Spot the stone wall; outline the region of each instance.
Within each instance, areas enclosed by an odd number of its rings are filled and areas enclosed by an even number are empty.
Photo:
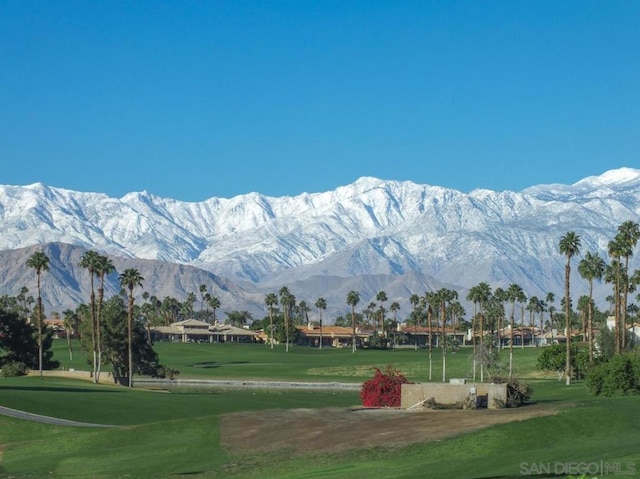
[[[475,391],[476,397],[481,398],[486,397],[486,407],[491,408],[505,407],[507,396],[507,384],[469,383],[417,383],[415,384],[403,384],[401,395],[401,408],[406,409],[416,405],[422,401],[433,398],[437,404],[448,405],[462,404]]]

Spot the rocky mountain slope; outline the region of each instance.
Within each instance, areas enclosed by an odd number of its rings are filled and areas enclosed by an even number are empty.
[[[399,301],[403,312],[409,312],[408,296],[444,286],[457,289],[462,299],[468,288],[484,280],[496,287],[518,282],[529,295],[543,296],[549,291],[562,295],[564,258],[558,253],[558,239],[571,229],[581,236],[583,252],[596,250],[607,260],[607,245],[623,221],[640,221],[640,169],[621,168],[568,185],[537,185],[521,192],[478,190],[466,193],[441,187],[365,177],[333,191],[276,198],[253,193],[228,199],[213,198],[196,204],[158,197],[145,192],[131,193],[118,199],[97,193],[83,193],[37,184],[26,186],[0,186],[0,289],[0,293],[16,294],[23,285],[35,289],[34,273],[23,266],[33,248],[45,244],[52,259],[52,270],[43,284],[46,304],[57,311],[88,299],[86,273],[76,267],[84,249],[94,249],[110,255],[118,268],[138,267],[145,278],[145,290],[159,297],[170,295],[180,298],[197,291],[200,284],[209,284],[209,291],[221,297],[224,309],[247,309],[257,315],[264,315],[263,295],[287,285],[297,298],[312,305],[320,295],[326,298],[334,315],[346,311],[345,296],[350,289],[359,290],[363,308],[379,290],[385,290],[391,301]],[[576,274],[574,296],[586,293],[586,286]],[[598,285],[596,294],[600,302],[610,291],[609,285]],[[116,278],[111,278],[111,291],[117,291]]]

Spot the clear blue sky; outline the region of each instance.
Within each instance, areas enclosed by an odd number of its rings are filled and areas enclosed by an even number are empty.
[[[465,191],[479,188],[519,190],[540,183],[568,183],[621,166],[640,168],[640,1],[523,1],[347,1],[343,0],[243,1],[60,1],[0,0],[0,184],[24,185],[36,182],[75,190],[103,192],[118,198],[127,192],[147,190],[156,195],[190,201],[255,192],[276,196],[326,191],[367,176],[450,187]]]

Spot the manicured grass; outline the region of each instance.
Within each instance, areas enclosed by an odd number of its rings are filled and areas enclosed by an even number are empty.
[[[286,353],[284,345],[277,345],[273,350],[267,345],[260,344],[206,343],[181,343],[159,342],[153,345],[162,363],[180,371],[178,378],[223,379],[237,379],[330,382],[354,382],[361,383],[372,376],[374,366],[382,369],[390,364],[404,374],[410,381],[419,382],[428,380],[429,366],[428,349],[358,350],[355,354],[349,349],[321,349],[295,345]],[[553,377],[553,374],[536,371],[536,362],[540,349],[536,348],[516,349],[514,351],[514,373],[521,378]],[[462,377],[471,378],[473,373],[472,348],[465,347],[447,355],[447,379]],[[74,346],[74,362],[69,362],[65,340],[55,342],[54,355],[64,369],[88,370],[86,359],[82,358],[78,346]],[[432,355],[432,381],[442,381],[442,351],[434,348]],[[501,362],[508,365],[508,350],[503,350]],[[476,372],[478,381],[481,373],[478,367]]]
[[[302,477],[363,478],[375,475],[376,479],[426,477],[460,478],[495,477],[522,477],[524,472],[531,475],[537,464],[558,468],[567,463],[603,461],[625,469],[629,463],[640,472],[639,397],[593,398],[580,381],[568,387],[556,380],[540,379],[534,366],[539,349],[514,350],[517,376],[527,379],[534,389],[533,402],[567,405],[558,415],[496,426],[442,441],[392,448],[379,448],[331,454],[297,456],[288,451],[266,454],[234,455],[220,448],[219,418],[227,412],[280,408],[346,407],[360,404],[356,391],[291,391],[215,390],[207,392],[171,392],[147,391],[51,377],[0,378],[0,405],[73,420],[126,426],[118,429],[91,429],[50,426],[0,416],[0,477],[162,478],[171,477],[298,478]],[[163,363],[181,370],[181,377],[360,382],[371,377],[371,368],[391,364],[414,381],[424,381],[428,370],[426,350],[368,351],[324,350],[296,347],[286,354],[282,347],[274,351],[263,345],[158,343],[156,347]],[[450,377],[469,377],[470,350],[464,349],[446,358]],[[441,380],[440,355],[434,350],[433,380]],[[67,353],[65,343],[56,344],[56,356]],[[624,477],[639,477],[637,472]]]

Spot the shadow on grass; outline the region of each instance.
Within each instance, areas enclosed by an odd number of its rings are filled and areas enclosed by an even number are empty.
[[[232,361],[228,363],[210,362],[201,362],[189,365],[190,367],[201,368],[218,368],[224,365],[225,364],[231,365],[248,364],[252,364],[250,363],[252,362],[244,360],[246,361]]]
[[[44,387],[32,386],[4,386],[0,385],[0,390],[13,390],[17,391],[21,390],[26,391],[37,391],[60,392],[74,393],[83,392],[98,392],[102,394],[106,392],[111,393],[118,393],[123,391],[110,390],[104,389],[72,388],[74,387],[67,388],[61,387],[50,387],[42,386]]]
[[[201,363],[197,363],[189,365],[190,367],[199,368],[217,368],[221,367],[221,364],[216,362],[199,362]]]

